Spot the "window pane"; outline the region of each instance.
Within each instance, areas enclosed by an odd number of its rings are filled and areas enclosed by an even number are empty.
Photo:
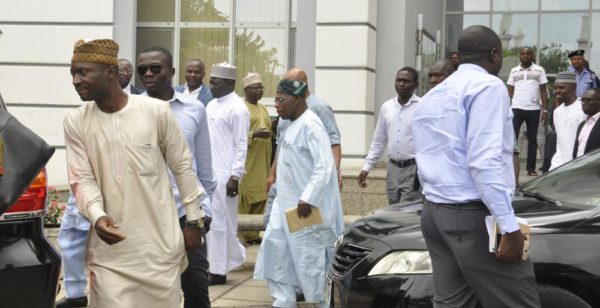
[[[241,1],[236,1],[236,22],[283,22],[287,20],[287,11],[286,9],[288,0],[245,0]]]
[[[537,49],[537,14],[508,14],[494,14],[492,17],[492,28],[499,36],[501,40],[503,49],[503,66],[499,74],[502,78],[508,76],[511,68],[520,64],[519,53],[520,48],[526,46],[533,47],[534,55],[535,56]]]
[[[229,29],[206,29],[181,29],[181,34],[179,76],[179,80],[181,84],[185,83],[185,63],[192,58],[199,58],[204,62],[206,69],[206,75],[204,80],[204,84],[208,84],[210,74],[212,65],[221,62],[228,61],[229,45],[228,39]]]
[[[592,22],[591,28],[592,30],[591,35],[590,52],[584,55],[587,60],[590,61],[590,68],[595,71],[599,70],[600,66],[600,13],[593,13],[591,22]]]
[[[446,29],[446,52],[449,53],[457,50],[458,39],[462,31],[466,28],[473,25],[480,25],[489,26],[489,19],[490,15],[486,14],[467,14],[463,15],[447,15],[446,22],[447,22]]]
[[[592,0],[592,8],[595,9],[600,9],[600,0]]]
[[[512,11],[533,10],[538,10],[538,0],[494,0],[493,7],[494,11]]]
[[[286,29],[251,29],[245,28],[236,30],[236,39],[235,64],[237,68],[237,75],[236,92],[243,96],[243,89],[241,79],[246,76],[249,72],[256,72],[260,74],[264,87],[264,97],[274,97],[278,83],[287,70],[287,54],[285,50]]]
[[[186,22],[228,22],[231,14],[230,0],[181,0],[181,21]]]
[[[422,49],[423,53],[421,59],[421,66],[422,70],[419,72],[419,84],[418,95],[423,96],[430,88],[428,78],[428,73],[430,68],[437,60],[436,48],[435,39],[427,35],[423,35]]]
[[[541,10],[577,10],[582,9],[587,10],[589,7],[589,0],[541,0]]]
[[[150,47],[157,46],[163,47],[172,52],[174,44],[173,39],[173,29],[167,28],[138,28],[136,38],[136,59],[131,59],[131,61],[136,68],[136,64],[137,56],[141,53],[146,49]],[[135,80],[136,80],[135,85],[139,87],[143,87],[143,86],[137,77],[137,74],[134,74]]]
[[[138,22],[173,22],[175,18],[175,0],[137,0],[137,14]]]
[[[447,11],[490,11],[490,0],[447,0],[447,8],[446,6]]]
[[[569,64],[567,54],[571,51],[579,49],[586,49],[589,41],[589,34],[586,26],[582,28],[582,24],[586,24],[589,20],[587,14],[577,13],[561,14],[557,13],[555,14],[545,14],[541,15],[540,59],[539,63],[544,67],[547,73],[557,73],[566,69]]]

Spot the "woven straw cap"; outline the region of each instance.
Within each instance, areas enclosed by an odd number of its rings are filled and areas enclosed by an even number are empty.
[[[251,85],[258,84],[262,84],[262,82],[258,73],[248,73],[248,75],[242,79],[243,87],[245,88]]]
[[[117,58],[119,47],[117,43],[110,39],[100,39],[87,41],[80,38],[75,44],[72,57],[71,62],[88,62],[105,64],[118,66],[118,58]]]

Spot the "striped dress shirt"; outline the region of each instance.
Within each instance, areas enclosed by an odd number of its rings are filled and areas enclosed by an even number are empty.
[[[371,145],[362,170],[370,172],[373,168],[387,147],[389,158],[398,161],[412,159],[415,157],[415,149],[411,130],[413,114],[417,104],[421,99],[414,94],[404,106],[400,105],[397,96],[387,101],[382,105]]]

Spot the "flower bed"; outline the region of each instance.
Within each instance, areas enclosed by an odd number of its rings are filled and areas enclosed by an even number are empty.
[[[61,224],[62,220],[66,207],[67,202],[60,199],[61,193],[55,186],[49,186],[48,189],[48,205],[46,214],[44,217],[44,226],[58,226]]]

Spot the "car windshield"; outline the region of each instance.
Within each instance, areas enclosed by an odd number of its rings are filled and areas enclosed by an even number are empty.
[[[600,206],[600,149],[582,157],[581,157],[527,183],[521,188],[521,192],[525,195],[548,199],[557,206],[567,206],[574,209],[587,210]]]

